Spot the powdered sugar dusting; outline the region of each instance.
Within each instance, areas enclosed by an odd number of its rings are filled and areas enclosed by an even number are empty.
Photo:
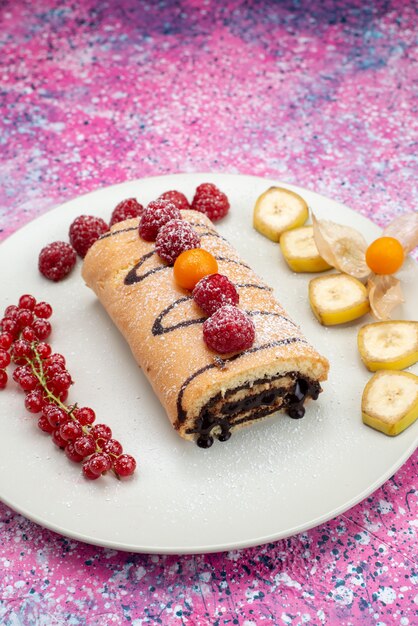
[[[171,265],[172,265],[179,255],[186,250],[200,247],[200,237],[194,229],[189,223],[182,220],[174,220],[168,222],[159,230],[155,244],[155,250],[162,260]]]

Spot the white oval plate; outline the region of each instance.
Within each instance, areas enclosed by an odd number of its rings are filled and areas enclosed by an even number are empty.
[[[36,419],[25,412],[22,394],[13,382],[0,395],[0,497],[5,503],[32,520],[64,535],[93,544],[131,551],[161,553],[199,553],[251,546],[286,537],[320,524],[353,506],[381,485],[409,458],[418,443],[418,422],[394,439],[362,425],[360,407],[362,390],[371,375],[360,362],[356,346],[357,328],[372,319],[367,316],[356,323],[328,329],[320,326],[311,313],[306,290],[310,276],[291,273],[282,258],[278,247],[252,229],[252,211],[256,197],[276,181],[247,176],[215,174],[186,174],[150,178],[109,187],[72,200],[25,226],[0,246],[1,308],[16,302],[21,294],[28,292],[51,303],[54,309],[52,343],[54,350],[64,354],[75,382],[69,401],[94,407],[100,422],[108,423],[129,452],[140,462],[134,478],[119,482],[111,474],[91,483],[83,478],[80,466],[69,461],[36,426]],[[123,340],[80,276],[80,262],[69,278],[55,285],[38,274],[37,257],[42,246],[56,239],[66,240],[70,222],[79,214],[96,214],[108,219],[117,201],[135,195],[144,205],[167,189],[179,189],[191,199],[197,184],[210,180],[226,192],[231,202],[230,214],[217,226],[261,276],[275,289],[276,295],[315,346],[331,361],[330,376],[318,401],[310,405],[302,421],[279,415],[234,434],[226,444],[217,442],[206,451],[178,437]],[[301,194],[317,215],[357,227],[369,241],[379,235],[379,229],[368,220],[336,202],[303,189],[283,184]],[[408,301],[397,313],[400,319],[411,319],[418,308],[418,274],[416,264],[409,258],[400,274]]]

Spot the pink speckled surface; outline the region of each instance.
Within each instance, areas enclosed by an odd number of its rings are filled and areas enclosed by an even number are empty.
[[[138,2],[131,0],[73,3],[50,0],[5,2],[0,3],[1,103],[0,239],[5,238],[28,221],[75,196],[117,182],[164,173],[214,171],[261,175],[297,184],[339,200],[383,226],[396,214],[417,209],[417,92],[416,3],[411,0],[325,1],[292,0],[257,2],[251,0]],[[410,625],[418,623],[417,525],[417,453],[394,476],[363,503],[328,523],[300,535],[261,547],[222,554],[183,557],[135,555],[84,545],[44,530],[0,504],[0,622],[6,626],[63,624],[80,625],[134,624],[241,625],[275,624]]]

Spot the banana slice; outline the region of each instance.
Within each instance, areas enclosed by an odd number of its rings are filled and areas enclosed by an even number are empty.
[[[308,207],[304,199],[293,191],[278,187],[270,187],[267,191],[260,195],[255,204],[253,218],[253,225],[256,230],[273,241],[278,242],[282,233],[287,230],[302,226],[308,218],[309,214]]]
[[[418,361],[418,322],[412,321],[383,321],[364,325],[359,331],[358,336],[358,348],[362,359],[367,368],[371,371],[375,371],[383,369],[390,370],[402,370],[410,366]]]
[[[313,226],[304,226],[287,231],[282,234],[280,238],[280,247],[284,257],[290,268],[296,272],[321,272],[332,268],[319,254],[313,235]]]
[[[411,373],[387,370],[383,370],[375,374],[369,381],[364,390],[362,398],[362,418],[364,423],[390,436],[398,435],[415,421],[418,416],[418,376]]]
[[[309,299],[312,310],[320,323],[327,326],[341,324],[351,321],[360,317],[369,311],[369,302],[366,288],[360,281],[353,277],[346,274],[335,273],[312,279],[309,284]]]

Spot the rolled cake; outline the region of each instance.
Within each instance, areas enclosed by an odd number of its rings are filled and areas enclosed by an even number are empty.
[[[239,307],[250,315],[255,325],[256,334],[253,346],[245,351],[221,356],[209,349],[204,342],[202,328],[205,317],[194,301],[190,292],[179,287],[174,280],[173,268],[166,265],[155,252],[155,244],[143,240],[138,234],[138,218],[116,224],[91,247],[84,260],[83,277],[87,285],[93,290],[129,345],[136,360],[143,370],[166,411],[173,426],[182,438],[195,441],[200,447],[210,447],[214,437],[223,442],[230,438],[231,432],[279,411],[285,411],[293,418],[303,417],[305,410],[304,405],[309,398],[316,399],[321,390],[320,382],[327,379],[328,363],[307,341],[300,330],[273,296],[272,290],[239,256],[237,252],[216,230],[212,223],[204,214],[193,211],[182,211],[182,217],[192,225],[201,237],[201,247],[213,254],[217,260],[220,274],[225,274],[234,284],[240,296]]]

